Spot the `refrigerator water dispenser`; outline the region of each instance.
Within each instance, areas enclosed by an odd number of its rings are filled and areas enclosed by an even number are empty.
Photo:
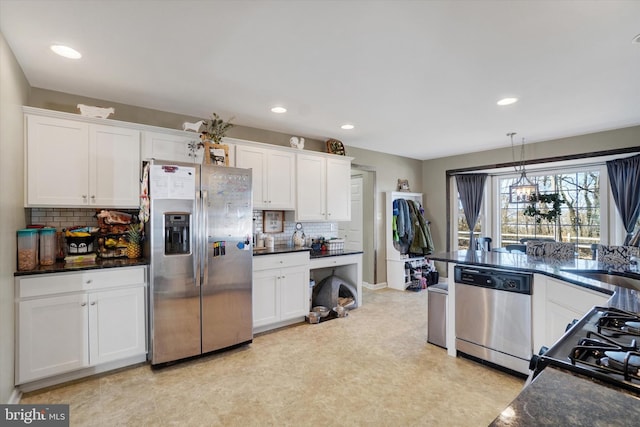
[[[174,213],[167,213],[164,215],[165,223],[165,255],[169,255],[190,254],[190,220],[191,214],[187,213],[182,213],[178,214]]]

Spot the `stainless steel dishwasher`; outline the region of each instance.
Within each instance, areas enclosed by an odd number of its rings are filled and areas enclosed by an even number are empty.
[[[465,354],[509,369],[527,375],[529,371],[529,361],[532,355],[532,274],[491,268],[476,268],[469,266],[454,266],[455,294],[455,327],[457,352]]]

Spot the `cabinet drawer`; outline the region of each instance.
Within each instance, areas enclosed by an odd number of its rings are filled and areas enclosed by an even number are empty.
[[[258,271],[286,267],[304,265],[309,265],[309,253],[306,251],[296,253],[291,253],[275,255],[265,255],[255,256],[253,259],[253,271]]]
[[[25,298],[63,293],[83,291],[83,284],[82,275],[77,273],[58,273],[56,274],[46,274],[35,277],[23,277],[16,279],[16,298]]]
[[[118,287],[145,283],[145,267],[141,266],[140,267],[122,268],[116,268],[104,270],[96,270],[67,273],[56,273],[39,275],[32,277],[21,277],[16,279],[16,298],[27,298],[57,294]]]
[[[95,270],[84,272],[83,277],[84,286],[86,290],[91,290],[139,284],[145,283],[145,267],[133,267],[131,268],[116,268],[97,271]]]

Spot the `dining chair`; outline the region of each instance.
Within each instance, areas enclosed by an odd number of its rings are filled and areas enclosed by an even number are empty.
[[[524,244],[508,244],[510,245],[506,245],[505,248],[508,252],[517,252],[526,253],[526,245]]]
[[[491,246],[492,238],[488,237],[479,237],[476,241],[476,250],[483,250],[489,252],[491,251]]]

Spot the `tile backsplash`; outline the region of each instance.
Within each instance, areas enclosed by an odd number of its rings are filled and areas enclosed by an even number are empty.
[[[92,209],[68,208],[27,208],[27,218],[30,218],[30,225],[40,224],[55,228],[59,231],[74,226],[97,226],[97,219],[95,215],[100,210]]]
[[[337,223],[327,222],[301,222],[302,226],[302,230],[305,234],[305,236],[313,238],[322,237],[328,238],[337,237]],[[295,230],[295,216],[293,211],[285,211],[283,227],[284,231],[280,233],[270,233],[274,238],[274,245],[288,245],[292,244],[292,237]],[[254,210],[253,214],[254,226],[254,231],[257,235],[263,232],[263,210]]]
[[[41,224],[55,228],[59,231],[74,226],[97,226],[97,219],[95,216],[101,209],[61,208],[27,208],[27,218],[30,218],[30,224]],[[328,238],[337,237],[337,223],[327,222],[303,222],[302,224],[305,235],[312,238],[323,237]],[[296,222],[293,211],[285,211],[284,220],[284,231],[280,233],[272,233],[275,245],[287,245],[291,244]],[[258,234],[263,232],[263,210],[253,210],[254,232]],[[128,213],[133,211],[126,210]]]

